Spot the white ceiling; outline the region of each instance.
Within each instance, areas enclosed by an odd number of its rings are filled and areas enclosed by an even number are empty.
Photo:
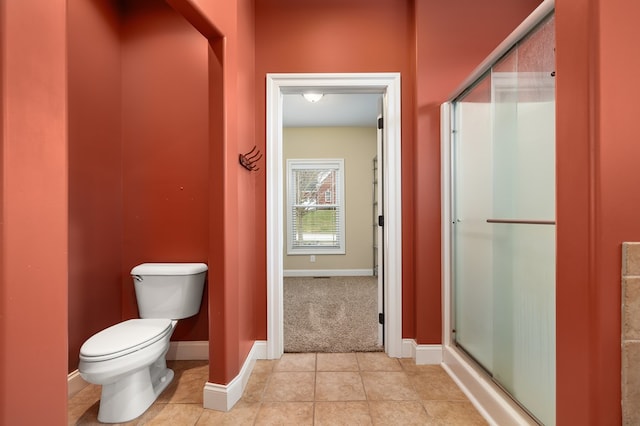
[[[378,114],[378,105],[382,95],[369,93],[349,94],[325,94],[321,100],[315,103],[311,103],[305,100],[300,93],[283,95],[283,127],[325,127],[329,126],[340,127],[348,126],[365,127],[375,127]]]

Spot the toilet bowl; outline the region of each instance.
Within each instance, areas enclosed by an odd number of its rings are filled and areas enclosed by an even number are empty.
[[[142,318],[124,321],[99,332],[88,339],[81,347],[80,353],[79,374],[88,382],[102,385],[98,421],[105,423],[122,423],[136,418],[146,411],[173,379],[174,372],[166,367],[165,356],[168,350],[171,336],[179,319],[194,315],[199,311],[207,268],[205,264],[144,264],[131,269],[136,291],[136,295]]]

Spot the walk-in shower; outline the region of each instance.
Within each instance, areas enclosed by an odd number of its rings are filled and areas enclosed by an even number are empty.
[[[553,6],[545,2],[501,51],[495,54],[469,83],[460,89],[443,108],[443,168],[445,172],[443,192],[445,225],[444,229],[446,273],[445,363],[464,384],[465,374],[480,377],[479,382],[465,385],[472,394],[474,386],[489,389],[491,394],[507,396],[501,404],[524,419],[550,425],[555,424],[555,51]],[[467,373],[461,373],[464,363]]]

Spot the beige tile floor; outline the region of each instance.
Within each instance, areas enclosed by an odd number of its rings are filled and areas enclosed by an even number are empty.
[[[363,425],[483,425],[487,424],[466,397],[440,366],[418,366],[412,359],[395,359],[379,353],[334,353],[286,354],[279,360],[261,360],[257,361],[242,398],[230,412],[221,412],[202,408],[203,387],[208,377],[208,365],[206,361],[169,361],[167,365],[175,371],[174,381],[142,416],[126,425]],[[68,424],[88,425],[96,424],[100,393],[100,386],[90,385],[68,400]]]

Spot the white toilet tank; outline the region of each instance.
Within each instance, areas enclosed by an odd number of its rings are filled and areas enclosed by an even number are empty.
[[[145,263],[134,267],[131,271],[135,289],[140,318],[155,318],[182,319],[196,315],[200,309],[206,274],[208,269],[206,264],[202,263]]]

